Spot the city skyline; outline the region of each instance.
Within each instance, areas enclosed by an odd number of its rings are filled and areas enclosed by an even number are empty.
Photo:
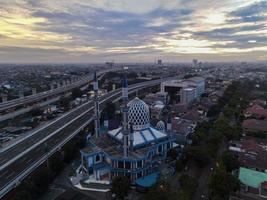
[[[116,62],[152,62],[159,58],[169,62],[187,62],[195,58],[205,61],[267,61],[267,2],[263,0],[234,0],[216,1],[207,0],[203,1],[183,0],[176,1],[172,0],[163,1],[157,0],[149,0],[145,3],[140,0],[131,1],[121,0],[116,1],[100,0],[72,0],[54,1],[42,0],[38,1],[30,0],[19,0],[11,2],[7,0],[0,0],[1,5],[0,12],[0,63],[41,62],[51,63],[70,62],[101,62],[114,60]]]

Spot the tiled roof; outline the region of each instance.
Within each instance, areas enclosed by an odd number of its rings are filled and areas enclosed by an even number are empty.
[[[265,109],[262,107],[258,105],[253,105],[253,106],[249,108],[244,112],[247,114],[260,116],[265,117],[267,117],[267,109]]]
[[[260,131],[266,132],[267,130],[267,120],[263,120],[251,119],[246,119],[248,120],[244,120],[242,124],[242,127],[249,130]]]

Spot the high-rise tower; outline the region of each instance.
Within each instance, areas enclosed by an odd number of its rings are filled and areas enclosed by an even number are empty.
[[[129,135],[128,118],[128,105],[127,107],[128,99],[128,84],[126,74],[125,74],[123,78],[122,85],[122,94],[123,106],[122,110],[123,116],[123,124],[122,128],[123,138],[123,153],[124,157],[128,157],[129,149]]]
[[[95,127],[95,133],[96,137],[99,137],[100,135],[100,128],[99,111],[99,105],[98,88],[98,82],[96,72],[94,74],[93,91],[94,89],[94,113],[95,117],[94,115]]]

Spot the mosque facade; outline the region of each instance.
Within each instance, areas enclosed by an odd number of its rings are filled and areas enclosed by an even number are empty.
[[[147,176],[158,171],[160,165],[166,158],[168,150],[175,147],[175,137],[170,133],[166,129],[164,122],[160,121],[155,128],[150,125],[150,113],[148,105],[143,101],[137,97],[130,101],[128,101],[128,86],[126,77],[124,76],[122,88],[122,97],[123,101],[122,110],[122,124],[119,128],[112,130],[108,130],[102,134],[92,136],[88,141],[88,145],[81,151],[82,164],[82,168],[85,174],[90,178],[95,180],[111,182],[113,177],[120,176],[128,176],[133,182],[139,179]]]

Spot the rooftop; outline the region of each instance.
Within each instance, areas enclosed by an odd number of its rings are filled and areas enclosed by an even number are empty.
[[[82,152],[88,154],[96,152],[101,151],[105,152],[114,157],[119,157],[119,158],[123,157],[123,149],[121,145],[119,144],[114,140],[107,136],[107,134],[104,134],[98,138],[91,138],[91,145],[86,147],[83,150],[82,148]],[[134,151],[130,151],[129,154],[129,158],[137,159],[142,158],[147,154],[149,149],[147,148],[143,148]]]
[[[267,130],[267,120],[263,120],[251,119],[246,119],[248,120],[244,120],[242,124],[242,127],[246,129],[258,131],[261,131],[266,132]]]
[[[254,188],[258,188],[262,185],[260,184],[267,181],[267,173],[261,172],[260,172],[253,170],[241,167],[240,166],[239,173],[239,180],[244,184]]]

